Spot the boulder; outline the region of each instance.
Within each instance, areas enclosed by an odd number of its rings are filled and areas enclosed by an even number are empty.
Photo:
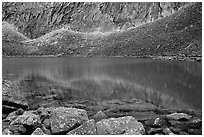
[[[18,116],[23,114],[24,112],[24,110],[20,108],[20,109],[17,110],[9,114],[6,118],[6,120],[11,121],[15,120]]]
[[[179,121],[177,120],[181,121],[185,121],[189,120],[192,116],[189,115],[184,113],[171,113],[173,114],[166,115],[165,118],[169,120],[176,120]]]
[[[85,110],[73,108],[59,107],[53,110],[50,118],[51,122],[51,130],[52,134],[65,134],[69,131],[70,131],[75,128],[86,122],[88,119],[87,112]]]
[[[16,109],[21,108],[25,110],[28,109],[28,103],[26,99],[24,94],[19,90],[18,86],[17,86],[13,83],[7,80],[4,80],[3,78],[2,87],[2,105],[6,106],[2,108],[3,112],[6,113],[7,111],[18,110]]]
[[[160,117],[158,119],[157,117],[154,121],[153,125],[154,127],[158,127],[167,126],[167,123],[165,119]]]
[[[10,126],[14,126],[13,125],[18,127],[18,129],[21,125],[22,126],[27,130],[22,134],[26,133],[24,134],[32,134],[33,132],[36,128],[41,126],[40,119],[38,115],[32,114],[34,113],[27,111],[29,112],[24,112],[24,114],[19,116],[13,121],[10,124]]]
[[[90,119],[92,120],[89,120],[77,128],[69,132],[67,135],[95,135],[96,133],[96,128],[94,119]]]
[[[30,135],[45,135],[45,133],[39,128],[35,129],[35,131]]]
[[[112,134],[110,135],[125,134],[130,134],[139,135],[144,134],[145,130],[142,124],[142,123],[139,122],[131,116],[126,116],[124,117],[114,118],[104,119],[96,123],[97,133],[101,135]]]
[[[106,119],[107,117],[105,113],[101,111],[98,111],[93,117],[93,118],[95,121],[96,122],[97,122],[103,119]]]

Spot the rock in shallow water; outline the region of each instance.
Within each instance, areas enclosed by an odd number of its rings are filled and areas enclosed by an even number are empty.
[[[88,121],[77,128],[69,132],[68,135],[95,135],[96,133],[96,128],[94,119],[90,119],[92,120],[88,120]]]
[[[125,134],[129,134],[140,135],[144,134],[145,130],[142,124],[142,123],[139,122],[131,116],[128,116],[124,117],[114,118],[104,119],[96,123],[97,133],[101,135],[112,134],[110,135]]]
[[[60,107],[55,109],[54,109],[52,113],[50,118],[51,122],[51,130],[52,134],[65,134],[69,131],[79,126],[84,123],[88,120],[87,112],[85,110],[73,108]]]
[[[192,116],[189,115],[184,113],[173,113],[169,115],[166,115],[165,117],[166,119],[171,120],[176,120],[185,121],[189,120]]]

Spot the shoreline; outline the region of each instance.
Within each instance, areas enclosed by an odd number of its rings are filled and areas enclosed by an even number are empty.
[[[128,58],[135,59],[133,58],[140,59],[147,59],[162,60],[166,60],[183,61],[191,61],[202,62],[202,56],[192,56],[188,57],[180,56],[67,56],[59,55],[61,56],[57,55],[46,55],[40,56],[36,55],[32,56],[4,56],[3,54],[2,58],[61,58],[59,57],[66,58]]]
[[[88,135],[93,134],[93,135],[112,134],[110,135],[127,134],[156,135],[160,134],[164,135],[183,134],[181,135],[190,134],[202,134],[202,110],[198,111],[192,110],[172,110],[160,108],[150,103],[137,99],[122,99],[106,100],[95,103],[91,100],[75,99],[63,100],[62,98],[55,96],[46,96],[47,100],[44,106],[38,106],[31,108],[26,96],[19,89],[17,85],[7,80],[3,80],[3,87],[2,108],[3,112],[2,117],[2,134],[8,134],[21,135],[28,134],[41,135],[45,134],[50,135],[54,134],[59,135],[73,134],[80,135],[84,134]],[[124,124],[117,125],[118,122],[122,122]],[[123,126],[130,128],[131,132]],[[70,121],[69,119],[74,119],[74,121]],[[109,125],[107,129],[106,123]]]

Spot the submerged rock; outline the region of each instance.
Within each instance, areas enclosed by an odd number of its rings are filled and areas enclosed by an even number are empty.
[[[95,135],[96,133],[96,128],[94,119],[90,119],[92,120],[88,120],[88,121],[77,128],[69,132],[68,135]]]
[[[87,112],[86,111],[81,109],[71,108],[60,107],[55,109],[54,109],[50,118],[51,122],[51,130],[52,134],[65,134],[69,131],[79,126],[84,123],[88,120]]]
[[[142,124],[142,123],[139,122],[131,116],[128,116],[124,117],[114,118],[104,119],[96,123],[97,133],[101,135],[112,134],[110,135],[125,134],[131,134],[140,135],[144,134],[145,130]]]

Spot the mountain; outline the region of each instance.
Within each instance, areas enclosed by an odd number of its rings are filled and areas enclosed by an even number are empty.
[[[115,30],[108,32],[95,31],[89,33],[81,32],[77,32],[72,30],[68,27],[66,25],[62,28],[51,32],[45,35],[35,39],[21,41],[21,46],[25,48],[31,49],[25,52],[24,51],[24,55],[35,55],[40,56],[44,55],[65,56],[98,56],[102,57],[119,56],[132,57],[137,56],[141,57],[160,56],[166,56],[189,57],[201,57],[202,45],[202,3],[190,3],[177,11],[170,15],[142,25],[138,27],[131,28],[123,30]],[[11,55],[5,52],[5,48],[3,50],[4,55]],[[19,55],[18,53],[14,55]]]

